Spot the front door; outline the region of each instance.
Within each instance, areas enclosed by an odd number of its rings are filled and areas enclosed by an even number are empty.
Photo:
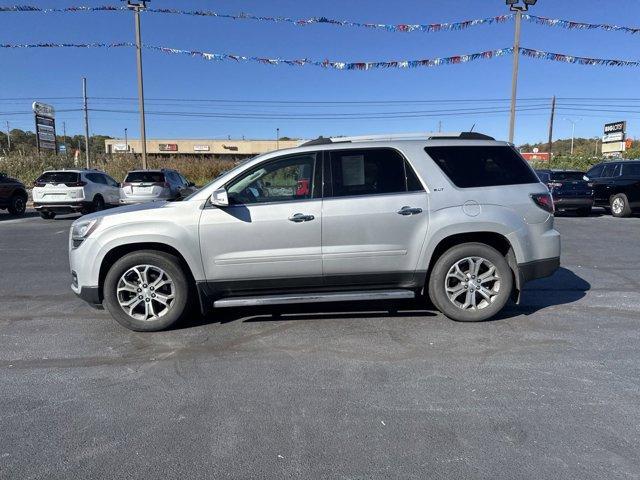
[[[374,287],[413,287],[419,280],[416,275],[419,254],[425,240],[429,218],[428,197],[410,165],[398,151],[388,148],[342,150],[326,152],[329,158],[325,172],[325,196],[322,213],[323,269],[326,284],[345,287],[369,288]]]
[[[208,207],[203,210],[200,223],[200,235],[201,251],[206,275],[211,293],[220,297],[253,293],[276,293],[291,289],[301,289],[314,287],[322,284],[321,229],[322,204],[321,191],[321,162],[317,153],[306,153],[278,158],[259,165],[241,174],[226,185],[230,205],[224,208]]]

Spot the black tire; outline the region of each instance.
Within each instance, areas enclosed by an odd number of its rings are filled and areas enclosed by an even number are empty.
[[[614,217],[629,217],[632,213],[628,200],[625,194],[618,194],[611,197],[610,201],[610,205],[611,213]]]
[[[513,273],[504,256],[494,248],[482,243],[466,243],[452,247],[440,256],[436,261],[431,272],[428,285],[428,290],[430,298],[436,308],[450,319],[465,322],[475,322],[487,320],[500,312],[510,298],[513,286]],[[448,272],[459,262],[470,257],[480,257],[492,263],[499,278],[499,286],[496,294],[488,304],[480,308],[464,309],[453,303],[448,296],[446,290]],[[495,280],[490,290],[494,289],[497,285]],[[480,297],[480,304],[488,303]],[[476,299],[478,294],[472,289]],[[467,288],[464,292],[466,300]]]
[[[590,216],[592,212],[592,208],[590,207],[583,207],[585,208],[581,208],[576,211],[577,215],[582,216]]]
[[[104,300],[106,308],[117,322],[130,330],[142,332],[147,332],[163,330],[171,326],[181,319],[188,311],[190,288],[189,280],[182,267],[179,260],[174,256],[164,252],[149,250],[144,250],[128,254],[121,258],[109,269],[104,282]],[[130,315],[121,307],[118,299],[117,288],[122,276],[132,268],[141,265],[149,265],[163,270],[172,279],[174,298],[166,313],[161,316],[146,320],[138,319]],[[150,302],[154,309],[159,309],[156,299],[143,300]],[[156,296],[145,289],[140,296],[147,295]],[[145,303],[140,303],[141,307],[137,307],[140,312]]]
[[[44,211],[40,211],[40,214],[41,218],[49,220],[52,219],[54,219],[56,215],[54,212]]]
[[[15,215],[20,216],[24,215],[26,211],[26,207],[27,199],[24,195],[18,195],[20,194],[12,196],[9,202],[8,211],[11,215]]]
[[[101,211],[105,209],[105,203],[104,198],[100,195],[96,195],[93,200],[92,204],[91,209],[92,212],[96,212]]]

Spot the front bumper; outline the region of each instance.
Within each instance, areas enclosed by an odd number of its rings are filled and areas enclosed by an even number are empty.
[[[102,300],[99,289],[99,287],[79,287],[73,284],[72,283],[71,287],[75,294],[94,308],[102,310],[103,309]]]
[[[39,211],[49,211],[57,213],[70,213],[77,212],[88,209],[92,206],[92,202],[84,201],[79,201],[75,202],[34,202],[34,208]]]

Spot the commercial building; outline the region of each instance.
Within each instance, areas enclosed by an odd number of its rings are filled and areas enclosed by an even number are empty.
[[[233,159],[249,157],[279,149],[293,148],[298,146],[306,140],[263,140],[179,139],[148,139],[146,145],[148,154],[160,156],[169,155],[186,155],[209,156],[213,158]],[[106,139],[105,144],[105,151],[109,154],[139,154],[141,150],[141,141],[133,139],[128,140],[118,139]]]

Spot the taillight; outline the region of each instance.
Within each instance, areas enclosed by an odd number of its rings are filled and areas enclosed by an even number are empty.
[[[42,187],[46,184],[43,182],[41,182],[37,180],[33,182],[33,186],[36,187]]]
[[[549,193],[541,193],[537,194],[531,194],[531,197],[534,203],[540,208],[550,213],[554,213],[555,209],[552,197]]]

